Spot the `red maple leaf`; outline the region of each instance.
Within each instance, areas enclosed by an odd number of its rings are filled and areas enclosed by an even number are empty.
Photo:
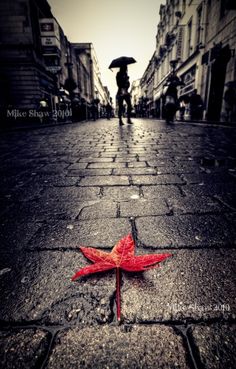
[[[135,272],[144,271],[152,268],[159,267],[158,263],[173,255],[168,253],[164,254],[158,254],[134,255],[135,245],[131,233],[118,242],[113,248],[110,253],[90,247],[80,247],[80,249],[86,258],[92,261],[94,264],[85,267],[80,270],[72,277],[72,281],[73,281],[82,276],[113,269],[116,269],[116,296],[117,312],[117,316],[118,322],[120,319],[121,312],[120,305],[120,270],[122,269],[129,272]]]

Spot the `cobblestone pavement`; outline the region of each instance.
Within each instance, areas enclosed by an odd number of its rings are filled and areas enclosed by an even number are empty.
[[[236,308],[235,304],[236,164],[236,129],[232,128],[178,123],[168,126],[163,122],[148,120],[135,120],[133,125],[118,126],[117,119],[1,133],[0,220],[1,240],[0,263],[0,287],[1,291],[0,314],[0,368],[58,369],[91,368],[96,369],[131,368],[232,369],[236,367],[235,338]],[[122,323],[118,325],[116,319],[115,294],[115,276],[113,271],[81,279],[72,283],[70,279],[75,271],[89,263],[78,250],[79,244],[110,250],[118,240],[131,232],[134,237],[138,254],[168,251],[174,254],[158,268],[142,273],[122,273]]]

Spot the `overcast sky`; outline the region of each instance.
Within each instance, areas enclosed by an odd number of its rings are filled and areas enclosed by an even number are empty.
[[[117,89],[115,82],[115,77],[117,70],[110,71],[108,67],[112,59],[116,58],[123,55],[134,57],[138,62],[130,66],[128,71],[131,82],[136,79],[141,78],[155,49],[155,41],[157,26],[159,19],[159,8],[161,3],[165,3],[165,0],[70,0],[48,0],[53,14],[63,29],[70,42],[92,42],[97,56],[101,73],[102,84],[107,86],[111,93],[113,100]]]

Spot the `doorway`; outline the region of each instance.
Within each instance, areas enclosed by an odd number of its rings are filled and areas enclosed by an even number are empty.
[[[228,45],[221,49],[218,56],[212,65],[211,70],[211,75],[210,88],[208,104],[207,116],[207,120],[212,121],[220,121],[221,111],[222,105],[223,95],[225,80],[227,64],[231,56],[231,52]]]

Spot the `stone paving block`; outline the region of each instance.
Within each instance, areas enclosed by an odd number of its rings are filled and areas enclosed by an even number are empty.
[[[93,163],[101,163],[112,162],[114,161],[113,157],[109,158],[101,157],[93,157],[89,156],[91,157],[87,157],[81,158],[79,159],[79,163],[85,162],[88,163],[86,162]],[[72,165],[71,165],[69,169],[78,169],[77,167],[77,163],[76,163]],[[115,158],[115,155],[114,156]]]
[[[149,166],[153,167],[157,167],[164,166],[166,167],[170,165],[170,166],[172,165],[173,167],[174,162],[173,160],[167,159],[158,159],[158,158],[154,160],[147,160]]]
[[[41,184],[39,183],[37,184],[29,182],[29,183],[24,184],[23,186],[19,186],[16,188],[11,192],[10,193],[11,198],[15,200],[16,201],[32,201],[40,198],[43,191],[47,185],[48,184]]]
[[[139,168],[128,168],[114,169],[113,171],[113,175],[135,175],[156,174],[157,172],[155,168],[146,167],[143,167]]]
[[[74,176],[67,177],[69,176],[62,176],[64,177],[53,178],[52,182],[54,187],[71,187],[75,186],[78,181],[78,178],[76,176],[72,177]]]
[[[68,168],[69,172],[72,168],[71,169],[72,165],[75,166],[76,166],[76,170],[83,169],[87,168],[88,164],[88,160],[87,162],[77,162],[73,164],[69,165],[71,166],[68,166],[67,170]]]
[[[69,165],[77,160],[77,153],[75,152],[72,154],[68,154],[68,155],[64,152],[65,153],[61,153],[61,155],[53,154],[52,153],[42,158],[34,157],[35,162],[39,164],[47,164],[58,163],[56,164],[64,163],[68,165],[69,167]],[[30,153],[29,155],[31,155]]]
[[[142,186],[141,188],[144,198],[149,199],[151,199],[163,197],[163,198],[176,197],[178,198],[181,194],[179,187],[175,185],[167,185],[169,186],[164,185],[161,185],[157,186]]]
[[[128,168],[144,168],[148,166],[146,161],[136,161],[138,162],[132,161],[134,162],[128,162]]]
[[[129,181],[128,176],[95,176],[93,177],[87,177],[83,178],[79,181],[78,186],[84,187],[97,186],[118,186],[129,185]]]
[[[0,362],[1,368],[8,369],[24,369],[40,367],[44,360],[46,356],[47,350],[49,343],[49,334],[42,330],[38,329],[21,329],[10,332],[0,331]]]
[[[236,276],[234,272],[236,265],[236,251],[224,249],[217,250],[205,249],[199,250],[180,250],[176,251],[166,250],[161,252],[171,252],[173,256],[161,263],[159,268],[154,269],[144,272],[143,275],[139,273],[123,273],[122,298],[121,304],[123,317],[126,322],[142,322],[175,321],[185,321],[189,319],[197,320],[222,319],[235,319],[236,313],[235,291],[236,283]],[[145,253],[153,253],[153,250]]]
[[[98,199],[99,192],[100,192],[99,188],[85,187],[79,187],[75,186],[73,187],[55,188],[57,187],[46,189],[42,195],[41,194],[40,201],[44,202],[45,201],[51,200],[58,201],[65,201],[72,202],[76,203],[76,201],[85,201],[94,200]]]
[[[8,211],[5,216],[10,221],[14,222],[17,218],[21,220],[21,223],[27,223],[48,221],[57,220],[74,220],[78,216],[81,211],[83,207],[92,205],[92,204],[96,203],[96,200],[84,202],[82,201],[77,201],[76,203],[71,201],[57,201],[48,199],[48,201],[43,202],[39,201],[21,202],[23,203],[14,204]]]
[[[229,211],[229,208],[228,208],[212,197],[208,196],[187,196],[185,197],[171,197],[167,198],[167,202],[169,207],[173,210],[174,214],[189,214],[210,213],[221,213]]]
[[[138,176],[132,175],[132,180],[135,186],[136,185],[148,185],[148,184],[152,185],[156,184],[157,185],[179,184],[184,184],[183,180],[178,176],[176,175],[167,175],[162,174],[158,175],[142,175]]]
[[[104,162],[106,163],[92,163],[88,164],[88,167],[87,168],[91,169],[95,169],[100,168],[102,171],[102,169],[117,168],[125,168],[125,163],[112,162],[110,163]]]
[[[0,219],[0,241],[1,249],[12,250],[21,249],[26,247],[27,243],[31,238],[38,230],[41,226],[41,223],[37,222],[33,222],[33,221],[23,217],[18,219],[19,218],[11,218],[11,214],[5,213]]]
[[[214,182],[207,184],[208,183],[192,184],[187,184],[181,188],[186,195],[204,196],[205,195],[209,196],[218,195],[223,196],[226,194],[236,194],[236,187],[234,183],[213,183]]]
[[[137,155],[140,162],[141,161],[146,161],[153,160],[157,160],[157,153],[155,152],[150,152],[148,149],[145,154],[139,154]]]
[[[142,198],[140,199],[132,200],[124,202],[121,202],[120,207],[120,216],[123,217],[141,217],[153,215],[165,215],[170,214],[170,210],[167,205],[165,201],[161,198],[153,200],[147,200]]]
[[[0,168],[0,176],[2,177],[13,178],[15,176],[24,175],[26,173],[26,169],[21,169],[23,170],[16,168],[9,168],[9,170],[6,166],[6,168]]]
[[[36,187],[34,188],[40,187],[40,186],[44,188],[44,187],[53,186],[55,180],[65,178],[65,175],[53,174],[53,176],[48,173],[43,173],[33,172],[29,172],[27,178],[28,179],[26,182],[24,177],[22,181],[20,180],[18,183],[17,189],[26,188],[29,186],[32,187]]]
[[[103,198],[106,199],[112,199],[115,201],[125,201],[133,198],[134,199],[140,198],[139,189],[139,187],[138,186],[134,186],[130,185],[132,186],[128,186],[104,187],[103,190]]]
[[[210,369],[235,369],[236,365],[235,346],[236,348],[236,324],[218,324],[213,324],[209,326],[196,326],[191,328],[191,334],[193,341],[197,348],[196,348],[202,364],[205,368]]]
[[[112,319],[113,314],[111,306],[115,288],[115,274],[113,270],[102,274],[102,278],[98,274],[78,279],[77,281],[72,282],[71,277],[80,269],[91,263],[79,252],[57,252],[45,251],[39,253],[35,252],[24,254],[14,262],[14,267],[11,271],[0,276],[0,285],[1,295],[0,312],[1,320],[7,322],[16,322],[20,323],[28,321],[44,324],[57,324],[64,325],[68,323],[73,323],[94,324],[108,322]],[[6,265],[10,264],[5,261]]]
[[[81,220],[85,220],[107,218],[116,218],[117,216],[118,208],[117,203],[116,203],[112,201],[105,201],[101,200],[101,201],[89,205],[85,205],[79,215],[78,219]]]
[[[196,166],[179,166],[170,165],[166,166],[161,166],[155,167],[157,170],[157,174],[192,174],[200,172],[200,168]]]
[[[156,161],[154,160],[160,160],[165,159],[163,160],[169,159],[173,159],[174,155],[173,153],[173,149],[160,149],[157,147],[156,147],[155,151],[154,149],[151,151],[155,152],[154,151],[156,152],[156,158],[152,160]],[[161,150],[161,154],[160,151],[160,150]]]
[[[220,175],[214,174],[216,175],[204,173],[200,173],[198,174],[186,174],[182,175],[182,177],[187,184],[196,184],[205,183],[209,185],[211,183],[222,183],[233,182],[233,180],[229,175],[225,174],[223,176],[219,174]],[[236,180],[235,182],[235,187],[236,185]]]
[[[229,223],[226,219],[222,218],[222,215],[210,215],[202,214],[200,215],[188,215],[165,217],[149,217],[137,219],[136,223],[139,240],[147,246],[160,247],[164,247],[171,246],[180,248],[181,247],[207,247],[223,245],[235,245],[235,240],[234,225]]]
[[[57,163],[53,164],[47,164],[45,165],[41,168],[37,170],[37,173],[51,173],[49,174],[56,173],[60,173],[65,172],[68,167],[68,164],[64,163]]]
[[[108,145],[104,145],[104,148],[105,152],[110,153],[118,154],[117,153],[119,152],[126,153],[128,153],[128,150],[126,149],[119,148],[115,147],[117,148],[111,147],[106,146]]]
[[[138,161],[138,157],[133,157],[133,156],[131,157],[128,155],[124,157],[116,157],[115,159],[115,163],[129,163],[136,162]]]
[[[67,174],[68,178],[70,176],[77,176],[77,183],[78,181],[78,177],[95,176],[107,176],[112,174],[112,169],[81,169],[77,170],[77,169],[75,170],[69,170]]]
[[[140,161],[145,160],[146,160],[145,155],[147,152],[146,150],[142,150],[134,148],[135,149],[129,148],[128,150],[128,154],[131,155],[136,155],[137,159],[138,157]]]
[[[186,354],[181,337],[175,334],[174,330],[170,327],[162,326],[158,325],[154,326],[139,326],[135,325],[126,331],[121,327],[110,327],[105,325],[99,328],[77,328],[66,330],[58,335],[47,365],[46,369],[73,368],[91,368],[102,369],[106,368],[133,369],[152,369],[157,368],[168,369],[173,368],[186,369],[190,368],[186,360]]]
[[[43,189],[54,186],[57,187],[66,187],[75,186],[78,180],[78,177],[66,177],[66,173],[57,175],[53,174],[52,176],[50,173],[44,173],[38,174],[40,173],[34,173],[36,174],[30,176],[29,179],[30,184],[33,188],[34,185],[36,188],[40,185]],[[19,182],[20,187],[23,187],[21,186],[26,184],[24,183]],[[27,188],[27,183],[25,187]]]
[[[101,152],[99,155],[99,157],[106,159],[106,158],[110,159],[108,158],[112,158],[113,161],[117,156],[117,154],[113,153]]]
[[[184,153],[181,154],[183,155],[175,155],[173,161],[175,163],[179,163],[180,165],[185,164],[185,165],[189,163],[199,163],[198,156],[197,154],[197,158],[195,158],[192,156],[188,156]]]
[[[11,159],[2,161],[1,165],[0,172],[4,172],[11,173],[11,171],[15,172],[15,170],[20,170],[18,171],[27,170],[35,170],[38,168],[42,167],[41,163],[39,163],[33,159],[24,158],[12,157]]]
[[[30,249],[45,248],[49,249],[68,248],[78,249],[79,246],[83,245],[108,248],[109,247],[113,247],[119,239],[131,232],[131,227],[127,219],[96,219],[95,220],[71,221],[60,221],[44,224],[31,239],[28,246]]]

